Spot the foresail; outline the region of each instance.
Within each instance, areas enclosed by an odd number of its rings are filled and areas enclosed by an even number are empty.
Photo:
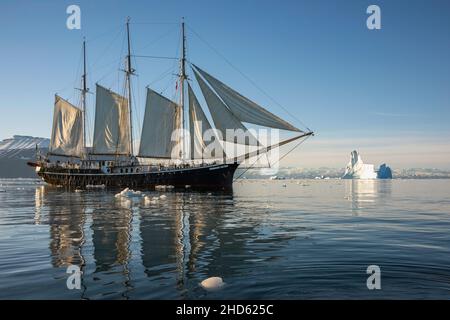
[[[58,96],[55,96],[55,100],[52,132],[49,150],[54,154],[80,157],[83,151],[83,130],[82,111],[65,100]]]
[[[258,145],[258,141],[220,99],[209,87],[195,69],[193,69],[195,76],[206,101],[215,125],[222,135],[221,139],[230,142],[251,145]],[[236,135],[229,133],[234,131]]]
[[[241,121],[268,127],[291,131],[302,132],[301,130],[297,128],[250,100],[201,69],[196,66],[193,67],[205,78],[235,116]]]
[[[117,94],[97,84],[96,89],[96,101],[95,122],[93,144],[93,153],[98,154],[118,154],[129,155],[131,151],[130,132],[130,124],[128,100],[124,97]]]
[[[181,111],[179,105],[147,87],[147,99],[139,151],[139,156],[144,157],[165,158],[180,159],[180,149],[181,147],[179,139],[180,132],[180,123]]]
[[[213,130],[211,125],[205,115],[190,85],[188,83],[189,111],[190,144],[191,159],[223,158],[225,156],[222,148]]]

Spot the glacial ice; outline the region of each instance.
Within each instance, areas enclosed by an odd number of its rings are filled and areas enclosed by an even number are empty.
[[[385,164],[382,164],[379,168],[377,175],[377,178],[380,179],[392,179],[392,171],[390,167]]]
[[[374,164],[364,164],[358,152],[356,150],[351,152],[351,159],[346,168],[344,175],[341,179],[377,179],[377,174],[374,169]]]

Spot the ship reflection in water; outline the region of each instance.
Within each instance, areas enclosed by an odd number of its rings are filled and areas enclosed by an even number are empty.
[[[202,193],[164,193],[168,197],[154,205],[147,206],[139,199],[114,199],[113,193],[103,192],[86,192],[74,193],[62,192],[52,187],[36,187],[36,212],[41,211],[43,206],[48,209],[51,261],[53,267],[63,269],[71,265],[81,266],[83,275],[80,298],[132,298],[134,291],[139,290],[140,298],[181,298],[200,297],[207,294],[198,286],[200,281],[212,275],[219,275],[226,279],[237,273],[233,270],[238,263],[242,270],[251,270],[252,261],[261,261],[258,251],[248,252],[245,247],[249,241],[257,240],[262,244],[266,241],[272,246],[290,238],[259,234],[257,230],[261,223],[257,217],[240,217],[234,214],[234,199],[231,193],[208,194]],[[270,247],[261,246],[260,250],[270,253]]]
[[[21,181],[2,183],[8,192],[0,194],[0,298],[85,299],[190,299],[217,298],[221,299],[346,298],[446,298],[450,292],[449,278],[450,218],[447,193],[450,181],[345,181],[341,180],[263,181],[247,181],[236,182],[233,193],[147,192],[152,197],[164,194],[168,197],[149,205],[135,199],[120,200],[114,197],[115,192],[101,191],[66,192],[62,189]],[[380,265],[382,272],[382,291],[369,291],[366,286],[366,267],[372,264]],[[68,290],[66,283],[69,276],[66,272],[69,265],[80,266],[82,273],[81,289]],[[221,276],[226,284],[220,291],[208,292],[199,286],[200,281],[213,276]]]

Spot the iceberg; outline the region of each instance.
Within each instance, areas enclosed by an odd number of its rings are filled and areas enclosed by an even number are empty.
[[[374,169],[374,164],[364,164],[358,152],[356,150],[351,152],[351,157],[350,161],[347,165],[344,175],[341,179],[377,179],[377,174]]]
[[[378,172],[377,173],[377,178],[380,179],[392,179],[392,171],[390,167],[385,164],[382,164],[379,168]]]

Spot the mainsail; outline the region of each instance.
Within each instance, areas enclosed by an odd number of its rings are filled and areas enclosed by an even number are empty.
[[[82,111],[60,97],[56,95],[55,99],[53,123],[51,139],[49,148],[51,153],[60,155],[75,156],[80,157],[83,151],[83,128]]]
[[[233,114],[240,121],[283,130],[302,132],[301,130],[293,126],[284,120],[278,117],[249,99],[243,96],[206,72],[194,65],[195,69],[205,78],[218,95],[222,99]]]
[[[224,154],[223,150],[212,128],[212,127],[202,109],[191,87],[188,82],[189,111],[190,144],[191,159],[216,158],[223,158]],[[204,142],[206,138],[208,141]]]
[[[131,151],[130,130],[130,124],[128,100],[125,98],[97,84],[96,87],[96,103],[95,122],[93,144],[93,154],[114,154],[129,155]]]
[[[139,152],[139,156],[143,157],[162,158],[180,158],[180,150],[179,135],[181,111],[179,105],[147,87],[147,98]]]
[[[234,143],[237,141],[243,144],[250,145],[258,145],[258,141],[247,129],[241,122],[227,107],[205,82],[194,68],[193,69],[195,76],[206,101],[215,125],[222,135],[222,140]],[[230,134],[230,132],[236,132],[236,136]]]

